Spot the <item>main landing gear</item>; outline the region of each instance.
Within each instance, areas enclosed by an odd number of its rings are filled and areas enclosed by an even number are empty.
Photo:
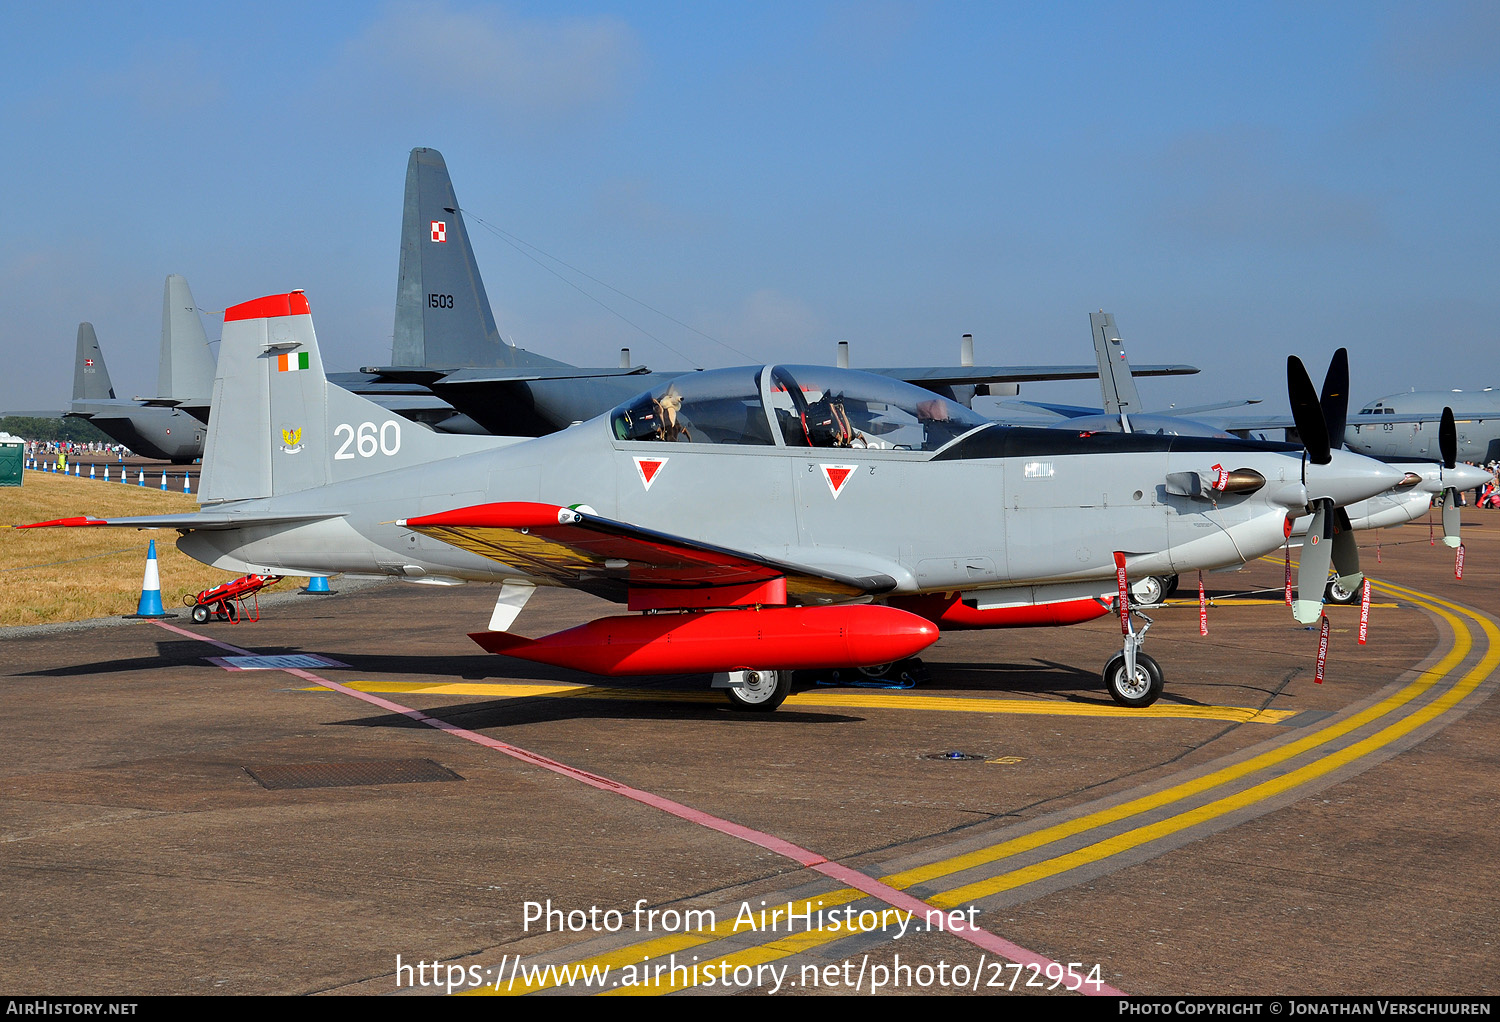
[[[1157,662],[1141,650],[1145,635],[1153,623],[1151,618],[1131,608],[1129,618],[1139,617],[1145,621],[1144,627],[1136,631],[1131,620],[1124,638],[1122,652],[1115,654],[1107,663],[1102,673],[1104,684],[1114,701],[1125,706],[1137,708],[1152,705],[1160,696],[1164,687],[1163,674]]]
[[[1352,591],[1341,585],[1338,578],[1328,580],[1325,591],[1325,602],[1342,605],[1349,605],[1360,603],[1363,598],[1363,585],[1368,583],[1362,582],[1360,586],[1355,586]]]
[[[745,670],[730,672],[726,691],[731,704],[735,710],[754,712],[769,712],[775,710],[791,692],[793,671],[788,670]]]

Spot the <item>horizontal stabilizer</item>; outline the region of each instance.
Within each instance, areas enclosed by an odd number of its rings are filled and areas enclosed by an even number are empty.
[[[227,512],[198,512],[153,516],[137,516],[105,519],[88,516],[80,516],[15,526],[19,529],[51,527],[117,527],[143,529],[154,528],[170,528],[184,531],[234,529],[260,525],[290,524],[344,517],[345,512],[328,512],[237,513]]]

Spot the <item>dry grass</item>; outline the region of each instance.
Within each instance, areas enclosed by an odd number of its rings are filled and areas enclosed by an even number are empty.
[[[0,528],[0,626],[63,622],[135,612],[138,606],[148,541],[156,539],[164,605],[167,610],[183,610],[182,596],[212,587],[234,576],[230,573],[201,564],[176,550],[176,531],[165,530],[142,531],[112,528],[65,528],[22,530]],[[22,487],[0,487],[0,527],[82,515],[104,517],[191,512],[198,507],[194,496],[145,487],[28,471]]]

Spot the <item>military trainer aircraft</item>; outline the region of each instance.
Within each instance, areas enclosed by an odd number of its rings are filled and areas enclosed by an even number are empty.
[[[326,381],[306,297],[299,291],[255,300],[227,309],[197,513],[110,519],[83,516],[37,524],[177,529],[179,548],[203,562],[238,571],[285,574],[377,573],[425,582],[501,582],[491,627],[472,636],[486,650],[607,675],[710,672],[737,707],[766,710],[781,703],[796,669],[879,664],[914,654],[939,637],[932,620],[898,606],[901,599],[953,593],[976,611],[1104,596],[1124,587],[1129,574],[1205,569],[1240,563],[1281,545],[1289,515],[1317,514],[1388,489],[1401,473],[1353,454],[1222,439],[1007,428],[950,400],[890,378],[827,367],[773,365],[715,370],[672,378],[589,421],[538,439],[436,435]],[[625,604],[628,612],[534,640],[508,631],[536,585],[571,586]],[[1163,677],[1121,601],[1123,644],[1103,671],[1111,696],[1128,705],[1148,705],[1161,693]],[[1304,369],[1292,358],[1293,409],[1309,430],[1327,428]]]

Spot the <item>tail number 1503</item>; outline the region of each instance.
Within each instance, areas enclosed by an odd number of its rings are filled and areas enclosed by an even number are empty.
[[[334,432],[336,438],[342,435],[346,438],[334,454],[334,460],[347,460],[359,457],[368,458],[376,455],[393,456],[399,451],[401,438],[400,427],[395,420],[387,420],[379,426],[371,422],[364,422],[356,428],[348,423],[342,423],[336,426]]]

